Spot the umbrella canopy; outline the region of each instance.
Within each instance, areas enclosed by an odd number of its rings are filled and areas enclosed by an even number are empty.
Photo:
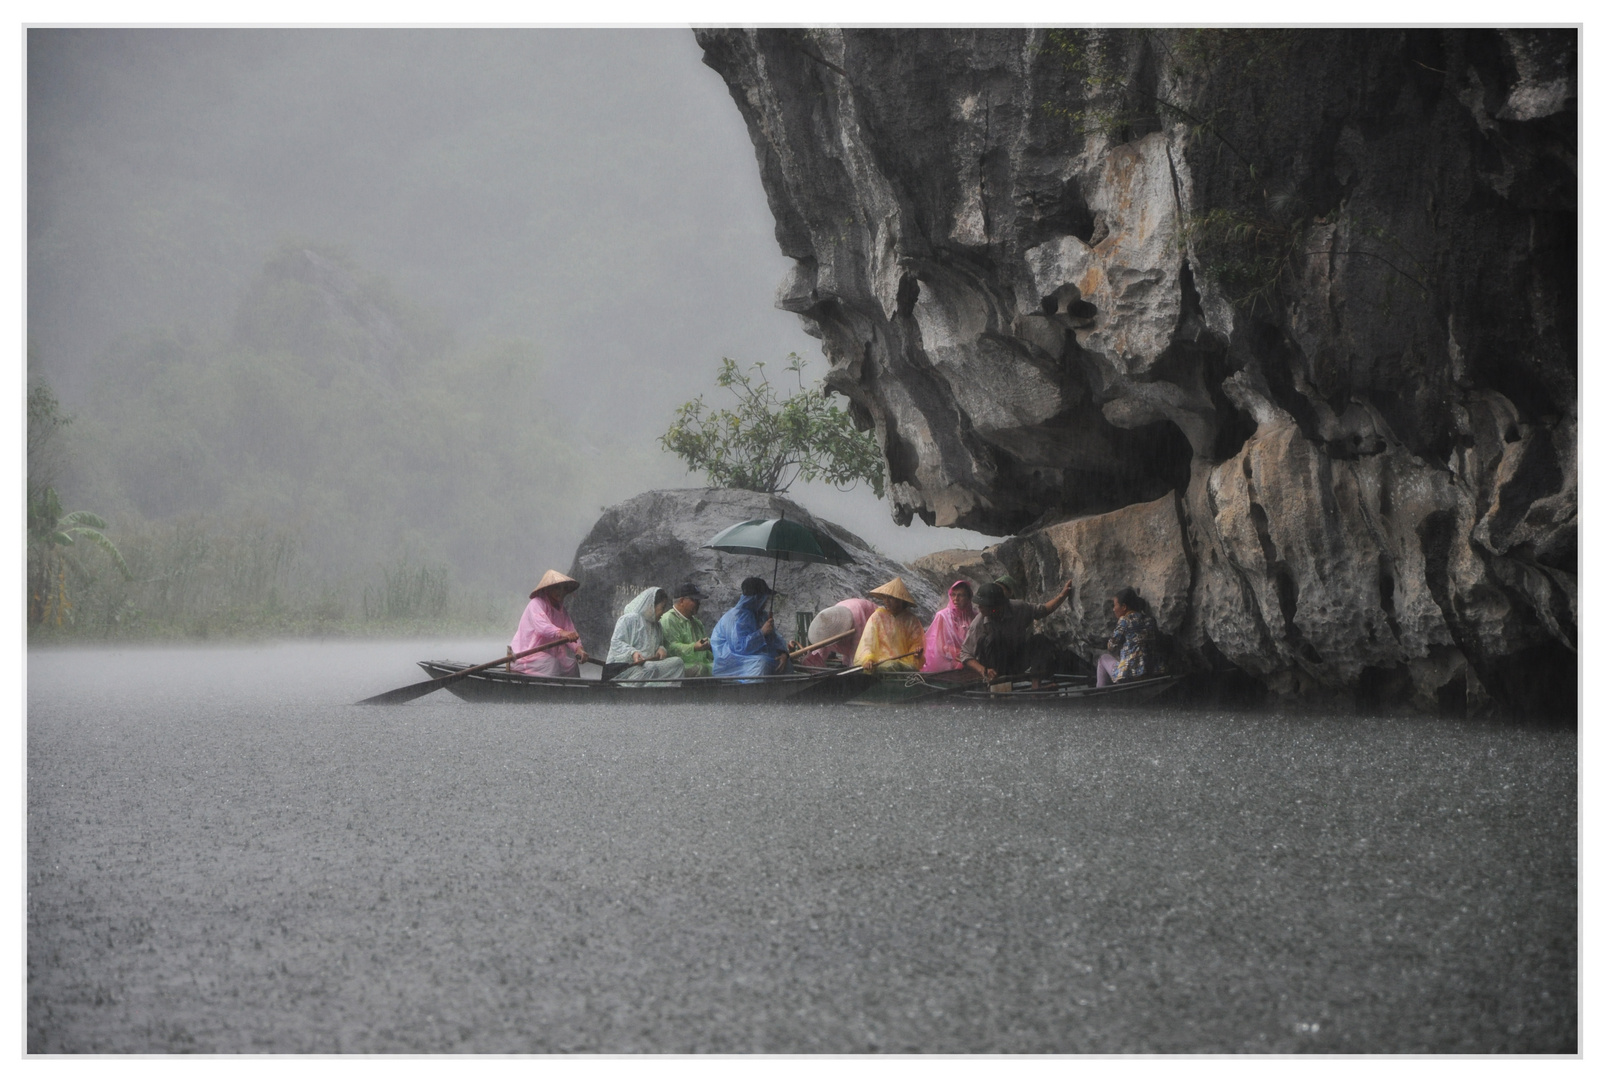
[[[815,531],[797,522],[779,518],[741,522],[721,531],[705,547],[730,553],[772,557],[777,560],[843,565],[854,562],[848,552],[829,536]]]

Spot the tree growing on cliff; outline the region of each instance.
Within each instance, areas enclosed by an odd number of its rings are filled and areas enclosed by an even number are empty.
[[[684,459],[689,470],[703,472],[713,484],[774,494],[784,493],[797,480],[823,479],[840,488],[850,488],[861,480],[870,483],[878,497],[884,497],[884,471],[879,448],[871,433],[857,431],[846,412],[830,404],[824,386],[806,387],[803,378],[805,362],[793,352],[782,370],[797,377],[797,391],[781,399],[760,361],[744,372],[730,358],[724,358],[716,382],[737,398],[736,408],[710,411],[701,396],[679,407],[674,422],[660,438],[661,446]]]

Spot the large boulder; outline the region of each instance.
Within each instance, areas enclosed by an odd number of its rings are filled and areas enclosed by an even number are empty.
[[[610,639],[614,622],[627,601],[653,584],[669,590],[688,580],[710,595],[699,614],[709,628],[738,598],[742,579],[760,575],[779,591],[777,630],[787,637],[795,636],[795,612],[817,612],[845,598],[859,595],[900,575],[918,602],[918,613],[925,622],[946,599],[917,574],[875,551],[866,541],[783,497],[735,489],[705,488],[648,491],[605,510],[577,549],[570,573],[582,586],[566,604],[587,647],[600,652]],[[854,562],[843,565],[780,562],[778,576],[772,559],[718,552],[705,545],[722,530],[741,521],[783,517],[829,535],[847,550]]]

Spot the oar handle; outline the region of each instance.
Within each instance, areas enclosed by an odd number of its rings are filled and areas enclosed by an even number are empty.
[[[923,651],[923,646],[919,649],[913,650],[900,656],[877,662],[879,664],[887,663],[910,656],[914,655]],[[863,670],[863,665],[845,669],[830,674],[833,676],[838,676],[858,672]]]
[[[439,678],[455,678],[474,673],[496,666],[509,665],[515,660],[564,644],[578,644],[577,640],[573,642],[561,639],[542,644],[521,652],[504,656],[495,660],[458,671]]]
[[[858,631],[851,629],[818,642],[809,644],[789,654],[793,659],[808,652],[822,648],[851,636]]]
[[[879,661],[872,662],[877,666],[918,654],[924,651],[923,643],[919,648],[907,652],[898,656]]]

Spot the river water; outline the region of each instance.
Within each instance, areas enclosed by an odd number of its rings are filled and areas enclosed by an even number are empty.
[[[443,693],[389,709],[347,703],[422,678],[414,659],[489,659],[503,650],[501,640],[31,651],[28,658],[27,1042],[30,1052],[1544,1052],[1577,1050],[1577,776],[1575,731],[1411,717],[1007,706],[618,708],[467,705]]]

